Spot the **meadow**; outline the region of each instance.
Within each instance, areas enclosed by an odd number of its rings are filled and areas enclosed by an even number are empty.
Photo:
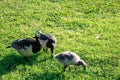
[[[0,80],[120,80],[120,0],[0,0],[0,56]],[[22,56],[18,52],[13,49],[6,49],[6,46],[10,45],[13,40],[23,38],[32,38],[37,30],[41,30],[44,33],[48,33],[52,34],[56,37],[57,41],[57,46],[56,44],[54,55],[61,52],[66,51],[72,51],[78,54],[87,64],[87,70],[85,71],[80,67],[71,66],[71,70],[67,69],[67,72],[61,72],[64,66],[54,59],[50,60],[50,52],[46,53],[41,49],[37,55],[29,57],[29,62],[25,62]],[[104,34],[100,39],[96,39],[96,36],[101,34],[102,33]]]

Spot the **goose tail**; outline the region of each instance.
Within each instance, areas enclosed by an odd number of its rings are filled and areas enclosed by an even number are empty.
[[[7,46],[6,48],[11,48],[11,46]]]

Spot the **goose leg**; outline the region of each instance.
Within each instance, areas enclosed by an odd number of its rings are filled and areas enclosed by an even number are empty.
[[[51,58],[53,58],[54,48],[52,45],[50,49],[51,53]]]
[[[64,66],[63,72],[64,71],[65,72],[67,67],[69,66],[65,65]]]
[[[28,62],[28,58],[24,56],[24,60]]]
[[[43,51],[46,52],[49,50],[46,48],[44,48]]]

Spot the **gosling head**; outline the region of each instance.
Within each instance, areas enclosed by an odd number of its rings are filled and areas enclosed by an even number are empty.
[[[81,60],[77,62],[76,65],[77,66],[82,66],[85,71],[87,67],[87,64],[82,60]]]

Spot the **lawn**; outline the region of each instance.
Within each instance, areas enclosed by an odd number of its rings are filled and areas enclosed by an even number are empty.
[[[0,0],[0,56],[0,80],[120,80],[120,24],[120,0]],[[87,64],[87,70],[85,71],[80,67],[71,66],[71,70],[67,69],[68,70],[62,73],[63,65],[59,63],[56,59],[50,59],[50,52],[46,53],[41,50],[37,55],[29,57],[29,62],[25,62],[22,56],[18,52],[13,49],[6,49],[5,47],[11,44],[12,40],[23,38],[32,38],[37,30],[41,30],[44,33],[48,33],[52,34],[56,37],[57,41],[57,46],[56,44],[54,55],[61,52],[70,50],[78,54]],[[103,34],[100,39],[96,39],[96,35],[97,36],[101,34]]]

